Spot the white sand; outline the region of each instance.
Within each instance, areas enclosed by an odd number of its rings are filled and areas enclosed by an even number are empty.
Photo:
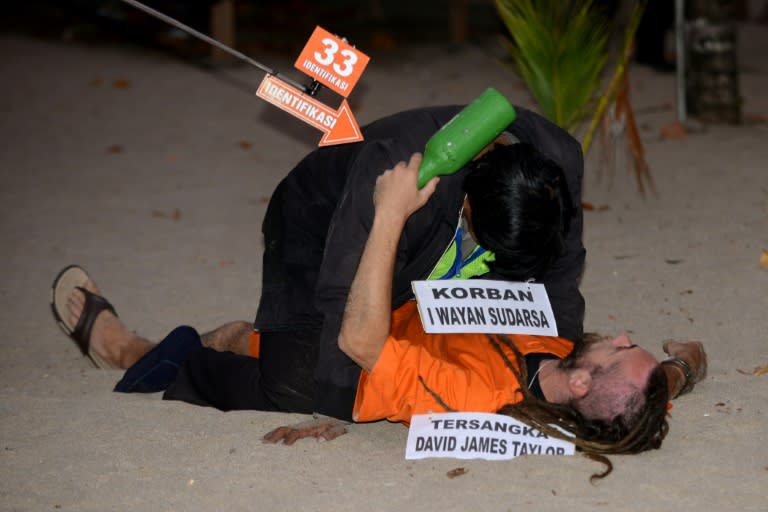
[[[0,40],[0,244],[3,256],[0,319],[4,331],[0,372],[0,510],[341,510],[682,510],[765,510],[768,484],[768,376],[747,375],[755,366],[768,364],[768,271],[757,268],[760,252],[768,249],[768,131],[767,125],[712,126],[683,140],[660,140],[660,128],[674,120],[675,79],[638,66],[632,70],[633,100],[659,196],[641,200],[626,170],[599,182],[594,151],[588,163],[584,200],[610,209],[586,212],[587,270],[582,287],[587,300],[587,328],[607,333],[629,330],[636,341],[661,355],[661,339],[690,337],[704,342],[710,354],[710,375],[693,393],[674,403],[670,434],[661,450],[637,456],[613,457],[615,473],[594,487],[587,480],[600,466],[583,458],[523,458],[512,461],[404,460],[405,427],[385,423],[351,426],[348,434],[328,444],[305,440],[291,447],[262,445],[262,433],[302,416],[254,412],[228,413],[160,400],[158,396],[118,395],[110,391],[120,372],[94,370],[56,326],[48,308],[50,283],[60,267],[77,262],[89,270],[128,325],[155,339],[183,322],[205,329],[231,319],[252,319],[259,293],[261,240],[259,229],[268,196],[279,179],[319,140],[321,134],[252,96],[262,74],[251,67],[209,73],[161,55],[118,48],[92,48],[5,37]],[[470,46],[459,50],[425,48],[374,59],[350,101],[360,123],[409,107],[469,101],[490,85],[521,105],[533,105],[521,83],[493,61],[495,51]],[[768,63],[764,58],[768,29],[746,25],[741,30],[744,111],[768,116]],[[271,61],[267,64],[291,75],[289,61]],[[469,473],[451,480],[445,473],[461,465]],[[129,88],[114,88],[114,80],[128,80]]]

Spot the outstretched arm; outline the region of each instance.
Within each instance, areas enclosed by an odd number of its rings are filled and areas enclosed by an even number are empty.
[[[364,369],[370,371],[376,362],[390,331],[392,281],[398,244],[407,219],[427,202],[437,186],[438,178],[433,179],[420,191],[417,186],[418,171],[422,157],[416,152],[407,163],[401,162],[377,178],[373,199],[375,210],[373,224],[348,296],[338,340],[339,347],[343,352]]]

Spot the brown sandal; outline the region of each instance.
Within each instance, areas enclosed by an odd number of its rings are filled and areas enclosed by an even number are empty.
[[[83,287],[89,278],[85,270],[76,265],[70,265],[62,270],[55,279],[52,286],[51,308],[55,319],[63,331],[76,342],[81,352],[88,357],[97,368],[113,368],[110,364],[100,356],[90,349],[91,330],[96,319],[102,311],[109,310],[117,317],[116,309],[103,297],[93,293]],[[85,300],[82,313],[74,326],[69,325],[64,318],[68,318],[67,299],[76,288],[84,294]]]

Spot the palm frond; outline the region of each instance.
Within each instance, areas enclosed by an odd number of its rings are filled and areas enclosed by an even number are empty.
[[[632,47],[636,32],[643,15],[645,9],[645,5],[642,1],[634,6],[630,19],[629,25],[625,33],[621,52],[612,77],[606,89],[600,96],[597,103],[597,107],[592,116],[592,120],[582,143],[583,149],[583,153],[587,154],[591,144],[592,138],[599,122],[603,117],[607,108],[615,99],[618,90],[622,81],[626,75],[632,51]]]
[[[608,22],[593,5],[593,0],[496,0],[497,9],[512,38],[510,51],[522,78],[526,83],[545,116],[573,134],[590,109],[600,85],[600,77],[608,56],[607,44],[610,30]]]

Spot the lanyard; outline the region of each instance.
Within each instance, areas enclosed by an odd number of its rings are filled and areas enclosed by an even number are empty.
[[[462,269],[481,255],[487,251],[485,249],[478,245],[466,259],[462,259],[461,244],[465,230],[460,226],[459,226],[456,231],[454,239],[455,253],[454,260],[451,266],[445,274],[437,279],[442,280],[451,279],[460,274]]]

